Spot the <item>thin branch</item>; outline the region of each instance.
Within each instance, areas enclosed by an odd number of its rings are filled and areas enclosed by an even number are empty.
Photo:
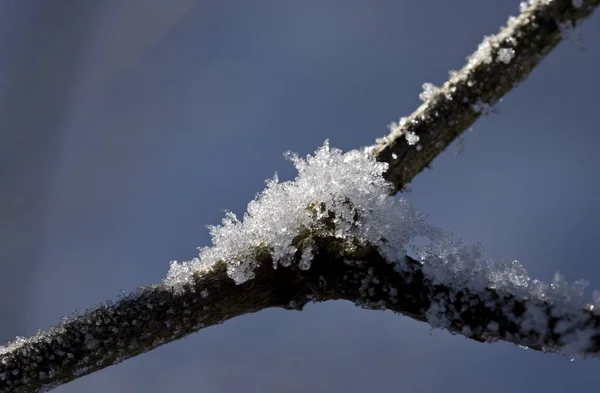
[[[274,269],[269,252],[259,252],[256,258],[259,265],[254,279],[237,286],[227,275],[225,262],[218,264],[210,271],[195,275],[193,282],[181,295],[174,295],[172,289],[161,285],[145,287],[113,304],[101,305],[31,338],[17,341],[0,358],[0,392],[22,393],[48,389],[151,350],[161,345],[181,338],[202,328],[218,324],[237,316],[273,307],[301,310],[308,302],[322,302],[332,300],[347,300],[367,309],[387,309],[426,323],[432,303],[446,304],[444,314],[448,321],[447,329],[481,342],[502,340],[547,352],[557,351],[569,344],[569,332],[592,328],[595,333],[582,353],[593,356],[600,355],[600,316],[583,308],[567,328],[558,329],[559,315],[552,311],[554,306],[543,302],[535,302],[487,289],[479,293],[462,288],[457,289],[433,283],[427,279],[420,263],[407,256],[406,269],[397,269],[395,264],[385,260],[373,246],[347,251],[336,237],[316,237],[316,255],[309,270],[301,270],[296,266]],[[547,317],[547,326],[541,330],[528,326],[526,311],[533,309]]]
[[[401,190],[439,154],[476,121],[486,109],[492,107],[507,93],[525,79],[540,62],[562,39],[561,33],[565,34],[571,28],[589,16],[598,5],[600,0],[591,0],[581,1],[582,5],[576,8],[571,0],[535,0],[532,4],[497,34],[487,38],[463,68],[454,74],[437,92],[406,118],[402,125],[369,148],[379,161],[391,164],[385,178],[395,186],[394,192]],[[418,135],[421,149],[417,149],[406,142],[405,133]]]
[[[482,342],[503,340],[545,352],[564,351],[575,331],[592,332],[586,346],[577,348],[578,353],[595,356],[600,354],[600,317],[588,309],[573,310],[566,318],[553,305],[488,288],[478,292],[467,288],[453,288],[433,282],[424,272],[420,263],[407,257],[405,269],[399,269],[381,256],[373,246],[348,251],[334,238],[313,234],[317,250],[309,270],[300,270],[295,266],[275,269],[269,253],[257,250],[255,278],[239,285],[229,278],[224,261],[201,273],[195,273],[192,284],[179,295],[163,284],[144,287],[114,303],[98,306],[30,338],[19,338],[0,350],[0,392],[28,393],[46,390],[117,363],[199,330],[237,316],[273,307],[301,310],[307,302],[345,299],[369,309],[388,309],[421,321],[431,321],[431,306],[439,303],[437,318],[443,316],[448,330]],[[541,1],[528,7],[515,21],[487,42],[460,72],[454,75],[442,88],[415,111],[401,127],[370,149],[377,159],[390,164],[386,177],[398,191],[409,182],[458,136],[480,116],[477,106],[492,105],[523,79],[561,39],[560,27],[567,23],[577,23],[589,16],[600,0],[584,0],[578,9],[568,0]],[[528,319],[527,310],[536,310],[546,324],[541,328]],[[420,150],[406,143],[404,133],[415,133],[420,139]],[[510,62],[498,61],[501,49],[509,49]]]

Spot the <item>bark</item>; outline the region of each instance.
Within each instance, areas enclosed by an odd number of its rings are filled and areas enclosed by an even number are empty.
[[[543,0],[539,0],[535,4],[529,7],[511,24],[489,39],[492,62],[478,61],[468,61],[466,65],[446,82],[435,95],[425,102],[406,119],[405,126],[383,138],[376,144],[369,148],[379,161],[391,164],[385,178],[395,186],[395,193],[403,188],[439,154],[476,121],[490,107],[497,103],[503,96],[525,79],[540,62],[562,39],[561,29],[564,33],[569,24],[577,24],[590,15],[600,2],[600,0],[587,0],[578,8],[574,7],[571,0],[555,0],[548,3]],[[407,144],[404,136],[404,132],[414,132],[420,139],[421,150]],[[498,60],[499,51],[514,49],[514,55],[508,64]]]
[[[556,328],[560,319],[553,311],[553,305],[487,289],[479,294],[466,289],[435,285],[425,278],[420,262],[407,258],[407,269],[399,270],[381,256],[373,246],[348,251],[334,238],[313,234],[318,250],[308,272],[294,267],[274,269],[270,253],[257,249],[258,268],[254,279],[237,286],[227,275],[225,262],[217,263],[212,270],[194,275],[194,283],[180,296],[164,285],[142,287],[127,297],[90,309],[30,338],[20,338],[0,350],[0,392],[23,393],[49,389],[150,350],[203,328],[220,323],[234,317],[272,307],[301,310],[309,301],[348,300],[368,309],[387,309],[425,322],[432,301],[447,303],[448,330],[482,342],[501,340],[548,352],[559,351],[565,344],[564,331]],[[542,1],[530,6],[513,23],[491,39],[491,62],[472,60],[408,118],[401,132],[394,132],[369,149],[377,159],[390,164],[386,177],[398,192],[482,114],[473,105],[493,104],[528,75],[541,60],[561,39],[560,24],[580,22],[592,13],[600,0],[585,0],[578,9],[568,0],[556,0],[549,3]],[[581,308],[571,322],[571,330],[593,328],[596,333],[581,352],[593,356],[600,354],[600,317],[589,309]],[[542,331],[534,331],[523,325],[526,307],[535,307],[547,316],[548,327]],[[420,150],[406,143],[403,132],[413,132],[420,137]],[[497,61],[501,48],[515,50],[509,63]]]
[[[552,317],[552,305],[542,302],[531,304],[510,294],[488,289],[481,293],[434,284],[427,280],[418,261],[406,257],[407,269],[400,270],[381,256],[375,248],[367,246],[349,251],[335,237],[317,236],[315,257],[309,270],[301,270],[296,266],[274,268],[269,252],[258,250],[256,258],[259,264],[255,278],[237,286],[227,275],[225,263],[217,263],[212,271],[196,274],[192,284],[179,296],[162,284],[143,287],[114,304],[101,305],[31,338],[18,341],[0,357],[0,391],[22,393],[48,389],[112,365],[209,326],[216,325],[234,317],[272,307],[301,310],[308,302],[322,302],[332,300],[348,300],[363,308],[378,310],[385,309],[425,322],[432,302],[445,301],[452,306],[447,307],[448,330],[481,342],[503,340],[545,352],[556,352],[568,343],[556,328],[559,317]],[[585,329],[591,327],[597,332],[583,352],[592,356],[600,355],[600,316],[589,310],[581,309],[570,329]],[[547,328],[541,331],[528,329],[524,315],[526,307],[534,307],[549,316]]]

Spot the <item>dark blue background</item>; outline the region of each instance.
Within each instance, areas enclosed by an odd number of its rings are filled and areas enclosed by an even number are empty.
[[[282,158],[285,150],[311,154],[327,137],[332,145],[346,150],[366,145],[387,133],[386,124],[416,109],[422,82],[443,83],[449,70],[461,67],[485,34],[495,33],[518,8],[518,0],[376,0],[250,0],[9,1],[1,0],[0,11],[0,342],[58,323],[59,318],[145,284],[159,282],[166,273],[170,259],[189,260],[210,240],[204,225],[219,223],[225,208],[240,213],[276,170],[283,181],[294,177],[293,167]],[[439,331],[431,333],[428,325],[389,313],[359,310],[347,302],[312,305],[300,313],[273,309],[238,318],[59,388],[55,392],[366,392],[554,392],[594,390],[600,383],[599,360],[575,360],[525,351],[509,344],[480,344]],[[600,15],[596,14],[579,29],[586,51],[579,51],[577,42],[564,42],[516,89],[497,106],[499,113],[480,119],[465,136],[462,154],[455,143],[433,163],[433,170],[420,173],[407,196],[437,224],[486,247],[490,256],[520,259],[534,277],[549,281],[558,269],[570,280],[585,278],[600,289],[598,241],[600,236],[598,98],[600,59]]]

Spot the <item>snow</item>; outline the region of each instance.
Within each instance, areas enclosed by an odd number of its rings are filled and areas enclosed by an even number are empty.
[[[520,12],[524,12],[528,7],[529,5],[527,1],[522,1],[521,3],[520,1],[519,8]]]
[[[448,286],[450,292],[430,299],[431,305],[427,313],[428,322],[434,327],[447,328],[470,306],[464,303],[461,309],[455,308],[456,293],[466,290],[483,301],[489,301],[489,289],[527,301],[527,308],[522,315],[515,315],[509,304],[502,311],[519,326],[523,335],[531,331],[538,332],[539,341],[554,334],[561,334],[559,352],[574,356],[586,349],[596,331],[585,324],[586,312],[595,308],[584,300],[585,282],[568,283],[558,273],[550,285],[531,279],[519,261],[486,258],[481,244],[470,245],[448,232],[427,223],[425,215],[418,212],[407,199],[389,196],[390,185],[381,177],[388,165],[378,162],[368,153],[355,150],[344,153],[326,143],[313,154],[303,159],[294,154],[287,154],[299,173],[294,181],[280,183],[276,176],[267,182],[267,188],[248,204],[248,211],[240,221],[231,213],[227,213],[222,225],[210,228],[213,246],[201,249],[199,257],[187,262],[173,263],[164,282],[177,293],[184,291],[192,273],[210,270],[219,261],[227,262],[227,274],[239,285],[253,278],[256,264],[254,257],[257,246],[270,251],[274,261],[274,268],[284,268],[297,264],[300,269],[309,270],[316,247],[312,237],[316,234],[332,236],[344,240],[350,248],[353,241],[375,245],[388,262],[395,264],[396,272],[408,269],[405,259],[407,247],[412,247],[422,265],[422,271],[427,283]],[[369,305],[368,300],[381,285],[370,268],[361,281],[359,306],[384,307],[385,303]],[[397,288],[384,287],[392,304],[399,301]],[[551,315],[563,321],[550,328],[547,303],[552,304]],[[322,219],[332,212],[335,216],[331,227],[322,226]],[[416,238],[428,240],[425,246],[417,247],[412,243]],[[493,332],[498,330],[498,322],[490,321],[487,328]],[[466,325],[462,332],[468,336],[475,333]],[[596,307],[600,307],[600,295],[595,294]]]
[[[418,143],[420,139],[414,132],[406,132],[405,135],[406,140],[409,145],[414,145]]]
[[[515,50],[511,48],[500,48],[498,52],[498,56],[497,60],[504,63],[505,64],[509,64],[515,54]]]
[[[419,94],[419,97],[422,101],[426,101],[430,99],[439,91],[439,87],[436,86],[431,83],[424,83],[422,86],[423,91]]]
[[[497,40],[496,36],[493,35],[489,36],[484,36],[483,40],[478,46],[477,50],[471,55],[467,57],[468,63],[471,66],[481,63],[489,64],[493,61],[492,54],[493,47]]]
[[[531,6],[538,4],[538,3],[543,4],[550,4],[550,3],[555,0],[528,0],[526,1],[522,1],[519,6],[520,12],[524,12],[525,11]]]
[[[405,138],[408,144],[412,146],[418,143],[421,138],[415,133],[411,131],[405,131],[404,128],[407,121],[407,117],[401,117],[398,122],[392,122],[387,126],[390,131],[390,135],[382,138],[377,139],[377,143],[386,143],[389,139],[393,139],[394,135],[404,135]],[[368,149],[365,153],[369,153]],[[426,84],[422,85],[425,87]],[[434,92],[430,94],[435,94]],[[420,94],[423,95],[423,93]]]
[[[542,345],[544,339],[557,334],[561,337],[558,348],[552,348],[562,354],[573,356],[584,356],[584,351],[589,348],[593,337],[599,333],[590,323],[586,311],[595,308],[585,301],[584,292],[587,285],[586,281],[577,281],[570,284],[557,272],[551,285],[530,278],[522,265],[517,261],[502,260],[485,258],[482,245],[467,245],[447,233],[445,237],[439,238],[419,252],[419,259],[423,264],[423,273],[433,284],[444,285],[452,289],[449,294],[434,298],[427,315],[429,323],[434,327],[449,328],[452,321],[460,320],[463,310],[456,309],[454,302],[459,291],[467,290],[482,300],[493,302],[485,288],[495,289],[499,295],[513,295],[516,299],[527,300],[527,306],[523,315],[516,315],[512,310],[512,304],[507,304],[503,312],[520,327],[520,334],[524,336],[532,331],[538,333],[538,342],[530,343]],[[548,317],[556,317],[560,322],[551,328]]]
[[[254,256],[258,247],[270,250],[276,267],[298,264],[301,269],[310,269],[314,244],[311,237],[316,232],[329,234],[347,242],[348,246],[355,240],[362,244],[368,243],[377,246],[382,254],[391,261],[404,261],[404,247],[416,236],[425,236],[431,227],[425,223],[425,217],[416,211],[406,199],[388,196],[391,186],[382,176],[388,165],[377,161],[369,154],[355,150],[345,153],[326,144],[304,159],[288,152],[288,156],[298,171],[298,175],[294,181],[279,183],[277,176],[267,182],[267,187],[255,200],[250,202],[242,220],[238,220],[233,213],[227,213],[220,226],[210,226],[213,246],[202,248],[198,257],[188,262],[172,262],[164,282],[178,293],[182,292],[191,279],[193,273],[211,270],[218,261],[226,261],[228,276],[239,284],[253,278],[256,265]],[[331,212],[335,213],[334,228],[323,228],[322,221]],[[354,222],[357,211],[360,215],[360,223]],[[407,134],[414,141],[419,139],[416,135]],[[295,257],[299,250],[300,258]]]
[[[257,262],[255,257],[257,248],[270,252],[276,269],[295,267],[310,271],[314,254],[318,252],[315,236],[336,237],[349,249],[362,245],[372,245],[400,273],[410,273],[416,266],[405,261],[409,247],[419,263],[423,281],[429,288],[445,287],[444,291],[431,291],[426,317],[432,327],[449,328],[474,305],[495,307],[496,301],[490,294],[491,289],[501,298],[505,295],[524,302],[526,310],[518,315],[514,310],[514,301],[503,304],[502,314],[519,327],[514,341],[531,345],[543,345],[545,339],[559,336],[558,348],[549,348],[571,356],[583,356],[598,335],[589,317],[600,304],[600,293],[594,293],[594,305],[586,303],[584,294],[587,283],[580,281],[569,284],[558,272],[550,285],[531,278],[519,261],[487,258],[480,244],[468,244],[451,233],[428,223],[426,215],[419,213],[406,198],[390,196],[391,186],[382,176],[389,165],[375,160],[373,156],[363,151],[354,150],[345,153],[326,144],[305,158],[287,153],[299,174],[293,181],[279,182],[277,176],[266,182],[266,189],[250,202],[242,221],[232,213],[226,214],[221,225],[210,227],[213,246],[200,249],[199,257],[187,262],[173,262],[163,283],[177,294],[184,293],[194,274],[212,271],[219,262],[227,264],[227,275],[239,285],[253,278]],[[355,301],[358,306],[373,309],[380,309],[403,302],[401,290],[388,284],[366,265],[363,275],[352,274],[348,279],[360,280],[359,295]],[[20,337],[0,349],[0,381],[19,374],[21,370],[8,365],[9,356],[33,340],[46,345],[51,338],[64,333],[64,326],[59,325],[28,339]],[[80,331],[88,351],[113,345],[107,331],[118,334],[118,328],[109,317],[104,323],[91,329],[85,326]],[[481,327],[459,324],[462,334],[468,336],[479,334],[486,327],[491,340],[500,327],[498,321],[489,320]],[[72,360],[74,355],[60,349],[54,356]],[[198,296],[210,300],[211,293],[203,289]],[[371,300],[375,294],[387,293],[385,299]],[[348,260],[349,264],[364,266],[366,262]],[[328,285],[322,276],[318,283],[323,289]],[[55,370],[45,370],[44,378],[54,374]],[[87,373],[87,368],[77,368],[74,373]],[[119,349],[126,344],[119,339],[116,344]],[[178,329],[173,329],[173,340],[180,333]],[[33,356],[26,361],[38,364]],[[550,318],[558,319],[558,323],[549,323]],[[164,324],[168,329],[171,323],[168,319]],[[470,294],[465,301],[462,295],[466,293]],[[529,341],[522,341],[520,336],[527,337]],[[131,341],[130,348],[139,344]],[[143,322],[131,320],[132,325]]]

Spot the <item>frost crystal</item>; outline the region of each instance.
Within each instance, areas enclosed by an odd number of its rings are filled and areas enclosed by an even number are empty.
[[[517,314],[509,301],[502,310],[503,315],[521,329],[516,335],[538,338],[559,337],[555,350],[568,355],[581,355],[590,347],[596,333],[594,325],[586,322],[593,307],[584,301],[585,282],[567,283],[558,273],[550,286],[531,279],[519,261],[486,259],[482,245],[469,245],[448,232],[427,223],[424,215],[416,211],[407,200],[388,195],[391,185],[382,177],[388,164],[378,162],[367,152],[354,150],[346,153],[330,147],[327,142],[313,154],[304,159],[292,154],[287,155],[299,172],[294,181],[280,183],[276,177],[268,182],[265,190],[250,204],[241,222],[231,213],[226,214],[222,225],[210,228],[213,246],[202,248],[199,257],[184,263],[173,262],[164,283],[178,293],[184,290],[194,273],[209,271],[219,262],[226,264],[228,275],[239,285],[253,278],[258,261],[257,250],[269,253],[277,269],[295,266],[303,270],[309,270],[318,251],[317,236],[336,237],[351,250],[360,245],[372,245],[399,272],[410,272],[412,268],[406,262],[406,248],[411,246],[419,263],[423,281],[433,287],[442,285],[446,291],[430,294],[427,318],[432,327],[448,328],[462,319],[463,313],[482,302],[487,305],[496,302],[488,295],[492,289],[501,299],[503,294],[526,301],[525,311]],[[385,301],[374,302],[370,301],[379,291],[388,293],[390,303],[400,302],[402,296],[397,288],[383,286],[371,267],[361,279],[359,306],[377,308],[386,307]],[[468,336],[482,334],[481,329],[487,327],[485,334],[492,338],[500,327],[491,320],[483,327],[460,324],[462,334]],[[414,239],[426,239],[425,246],[414,245]],[[472,296],[459,301],[466,290]],[[550,324],[548,318],[555,318],[559,323]],[[97,345],[90,334],[89,345]],[[327,284],[321,278],[318,283],[323,287]],[[600,301],[600,296],[595,294],[596,306]],[[20,345],[18,338],[12,345]],[[362,262],[346,261],[350,264]]]
[[[414,145],[419,142],[420,138],[413,132],[406,132],[405,135],[406,140],[409,145]]]
[[[497,60],[506,64],[510,63],[515,54],[515,50],[511,48],[501,48],[498,52],[498,56]]]
[[[397,122],[393,122],[388,125],[390,131],[390,135],[404,135],[406,140],[409,145],[414,145],[419,142],[420,138],[416,133],[410,131],[406,131],[402,128],[406,125],[407,119],[408,118],[404,117]],[[378,143],[383,142],[385,143],[389,137],[385,137],[377,140]],[[367,150],[365,153],[369,153]]]
[[[486,299],[486,288],[494,289],[499,294],[509,294],[520,299],[528,299],[527,307],[522,315],[514,314],[510,305],[503,312],[520,326],[520,334],[535,332],[540,339],[560,334],[559,347],[551,349],[565,355],[580,356],[591,347],[597,332],[593,325],[588,323],[588,316],[584,310],[594,310],[591,306],[585,302],[584,291],[587,283],[581,280],[570,284],[557,272],[551,285],[531,279],[522,265],[517,261],[507,261],[484,258],[483,246],[477,245],[468,245],[449,234],[439,236],[429,245],[418,251],[420,261],[423,263],[423,275],[432,283],[454,288],[448,295],[434,297],[427,313],[427,318],[432,327],[446,328],[451,326],[452,321],[460,320],[464,308],[457,307],[453,300],[459,291],[467,289],[481,299]],[[556,317],[559,322],[552,326],[548,317]],[[487,328],[495,332],[496,328],[493,324]],[[549,314],[544,302],[551,305]]]
[[[419,94],[419,98],[423,101],[426,101],[433,97],[439,90],[440,89],[436,86],[430,83],[424,83],[422,86],[423,90],[424,91]]]
[[[520,12],[524,12],[526,10],[529,5],[527,1],[522,1],[521,3],[520,1],[519,8]]]
[[[521,12],[523,12],[529,8],[529,7],[539,3],[542,4],[548,4],[555,0],[528,0],[526,1],[522,1],[519,6]]]
[[[482,62],[489,65],[492,61],[492,53],[493,45],[497,39],[494,35],[490,36],[484,36],[483,41],[479,45],[476,51],[472,55],[468,57],[468,64],[472,66],[477,63]]]
[[[248,204],[248,209],[241,221],[232,213],[227,213],[221,226],[210,227],[213,246],[202,248],[199,257],[184,263],[172,262],[164,282],[178,292],[182,292],[194,273],[211,270],[219,260],[227,264],[227,273],[238,285],[253,278],[256,265],[256,253],[258,249],[267,250],[276,264],[285,267],[297,263],[300,269],[310,269],[315,246],[311,238],[315,230],[323,230],[320,222],[334,212],[333,227],[330,234],[350,244],[355,241],[364,244],[368,243],[377,246],[382,254],[390,261],[404,261],[404,247],[416,236],[426,236],[431,227],[424,222],[424,216],[418,213],[406,199],[389,196],[390,185],[382,176],[389,164],[378,162],[369,154],[355,150],[343,154],[339,149],[330,148],[327,142],[313,154],[304,159],[290,153],[287,155],[298,171],[298,175],[294,181],[280,183],[276,177],[266,183],[267,187],[256,199]],[[419,137],[407,132],[407,138],[415,144]]]

